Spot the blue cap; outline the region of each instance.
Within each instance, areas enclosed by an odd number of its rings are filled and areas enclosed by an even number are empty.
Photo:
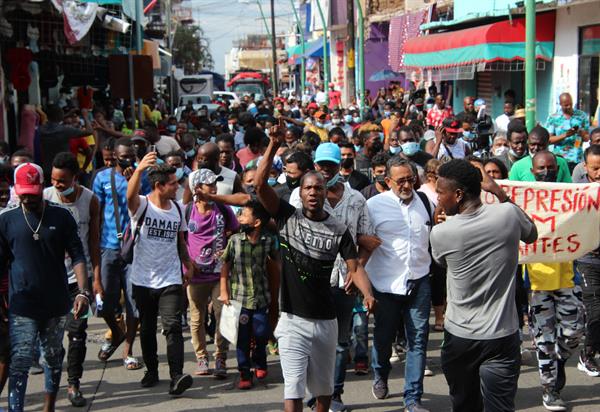
[[[327,142],[329,143],[323,143],[318,146],[315,153],[315,164],[324,161],[328,161],[333,162],[340,165],[341,159],[341,152],[339,146],[336,144]]]

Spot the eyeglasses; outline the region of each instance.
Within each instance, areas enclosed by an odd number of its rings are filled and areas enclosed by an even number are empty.
[[[416,179],[413,175],[413,177],[401,179],[394,181],[394,183],[398,186],[403,186],[407,183],[414,184],[416,180]]]

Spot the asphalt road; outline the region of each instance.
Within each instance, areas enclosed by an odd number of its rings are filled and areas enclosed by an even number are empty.
[[[242,391],[236,388],[237,371],[235,367],[235,352],[230,352],[228,361],[229,377],[222,382],[211,377],[194,377],[194,384],[182,397],[174,398],[167,394],[169,382],[164,337],[158,335],[161,383],[152,389],[141,388],[139,382],[143,375],[143,369],[132,371],[125,370],[118,350],[107,364],[101,363],[96,357],[102,341],[105,327],[100,319],[91,319],[88,331],[88,351],[81,388],[89,404],[83,408],[72,408],[66,397],[66,372],[63,372],[62,385],[56,410],[73,411],[109,412],[142,409],[146,412],[197,411],[231,412],[270,411],[282,411],[283,382],[277,357],[269,357],[269,376],[264,383],[258,383],[252,390]],[[346,389],[343,399],[351,410],[380,412],[402,410],[403,362],[396,362],[389,381],[391,397],[385,400],[375,400],[371,393],[372,374],[360,377],[354,375],[353,370],[348,370]],[[573,412],[600,412],[600,378],[591,378],[576,369],[577,361],[574,356],[567,362],[567,384],[562,396],[569,404]],[[425,378],[423,404],[432,411],[450,411],[448,388],[440,368],[439,349],[442,333],[431,333],[428,354],[428,364],[436,375]],[[516,406],[519,411],[540,412],[545,410],[541,404],[541,390],[535,361],[522,367]],[[30,376],[27,392],[26,411],[42,410],[43,401],[43,375]],[[193,374],[195,363],[189,332],[185,332],[185,372]],[[0,405],[6,406],[6,388],[0,399]],[[141,356],[139,343],[136,339],[134,354]]]

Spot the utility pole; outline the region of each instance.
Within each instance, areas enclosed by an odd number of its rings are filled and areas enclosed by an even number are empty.
[[[272,84],[273,96],[275,99],[279,94],[278,75],[277,56],[276,43],[275,20],[274,0],[270,0],[271,10],[271,39],[272,53],[273,75]]]
[[[330,75],[329,70],[329,51],[327,45],[328,41],[327,34],[327,22],[323,13],[322,6],[321,8],[320,0],[316,0],[316,2],[322,23],[323,33],[323,62],[324,80],[323,91],[325,92],[326,100],[327,105],[329,105],[329,91],[328,93]]]
[[[305,59],[305,44],[304,29],[298,15],[297,11],[295,7],[294,0],[290,0],[292,8],[296,22],[298,33],[300,37],[301,51],[302,56],[301,57],[301,88],[300,97],[304,93],[306,80]]]
[[[142,53],[143,43],[142,37],[143,38],[142,28],[143,8],[142,0],[135,0],[136,31],[136,46],[137,54],[139,57]],[[143,121],[143,112],[142,108],[143,102],[140,97],[138,100],[138,109],[139,127],[142,127]],[[135,109],[132,104],[132,113]],[[132,101],[133,99],[133,93],[132,95]]]
[[[349,101],[355,94],[355,35],[354,12],[354,0],[347,0],[347,29],[348,33],[347,44],[347,67],[346,74],[347,72],[346,90],[350,91],[348,94]]]
[[[358,13],[358,28],[359,32],[358,45],[358,70],[359,98],[359,104],[361,120],[363,118],[365,109],[365,75],[364,52],[364,16],[360,0],[356,0],[356,2]]]
[[[528,131],[535,127],[536,121],[536,58],[535,54],[536,36],[536,9],[535,0],[526,0],[525,6],[526,18],[526,39],[525,62],[525,96],[526,124]]]

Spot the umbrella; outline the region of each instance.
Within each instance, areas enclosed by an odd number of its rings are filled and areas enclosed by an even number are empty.
[[[396,78],[400,77],[400,74],[393,71],[394,70],[388,69],[384,69],[372,74],[369,79],[369,81],[385,81]]]

